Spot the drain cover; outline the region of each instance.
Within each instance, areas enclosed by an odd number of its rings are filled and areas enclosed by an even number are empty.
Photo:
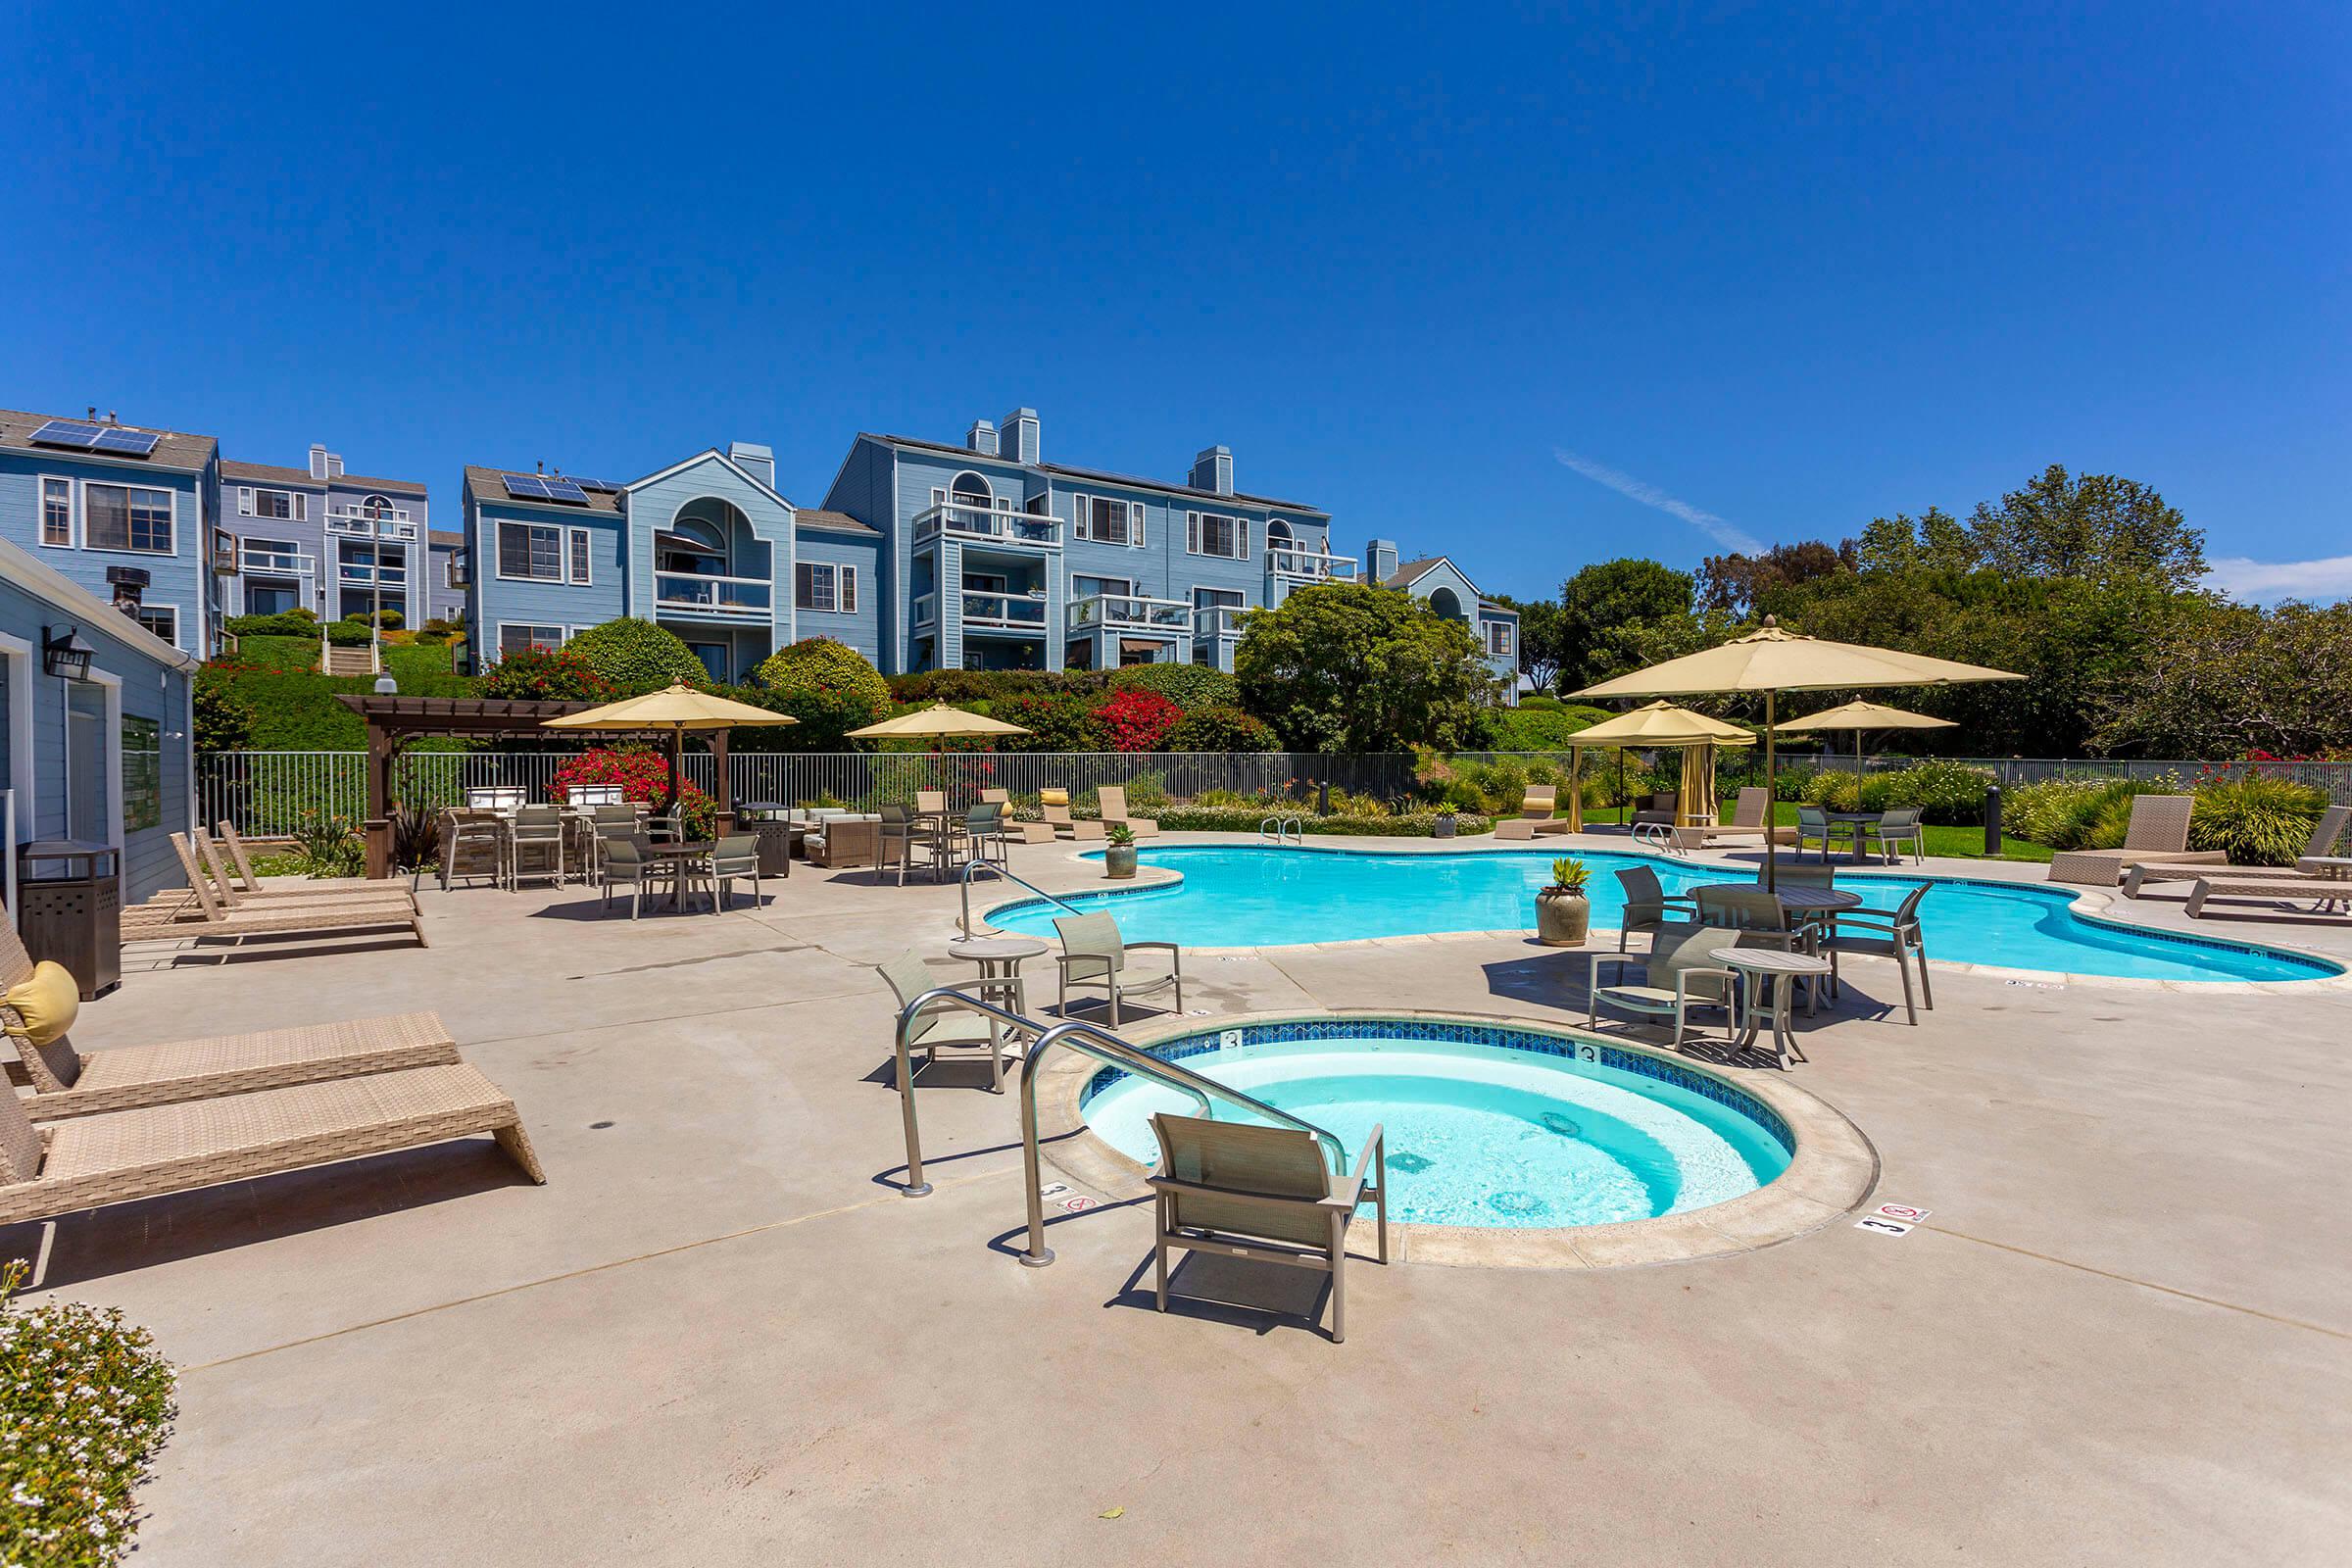
[[[1418,1174],[1432,1167],[1433,1162],[1428,1158],[1408,1152],[1388,1156],[1387,1164],[1411,1174]]]
[[[1492,1194],[1487,1199],[1488,1204],[1498,1212],[1515,1216],[1531,1215],[1543,1211],[1545,1205],[1534,1195],[1517,1191],[1504,1191]]]
[[[1541,1124],[1548,1130],[1563,1137],[1576,1138],[1581,1137],[1581,1128],[1579,1124],[1564,1114],[1553,1111],[1544,1111],[1539,1117]]]

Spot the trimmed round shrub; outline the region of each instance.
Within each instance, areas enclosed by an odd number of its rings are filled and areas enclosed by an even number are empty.
[[[846,732],[874,722],[887,714],[892,703],[891,689],[871,663],[849,646],[830,638],[812,636],[778,650],[755,669],[755,680],[780,700],[774,705],[800,721],[785,731],[794,750],[840,751],[849,745]]]
[[[1234,677],[1209,665],[1157,662],[1124,666],[1105,672],[1102,678],[1110,689],[1144,691],[1157,695],[1188,713],[1211,707],[1239,707],[1240,690]]]
[[[318,618],[311,610],[299,608],[273,614],[249,614],[230,617],[224,621],[224,628],[229,634],[237,636],[317,636],[319,628]]]
[[[620,695],[633,696],[661,690],[677,681],[707,682],[708,674],[704,664],[675,634],[650,620],[623,616],[596,625],[571,638],[565,647],[588,662],[591,667]]]
[[[323,628],[326,640],[331,646],[342,647],[366,646],[375,640],[373,628],[365,620],[346,618],[328,624]]]
[[[1268,753],[1280,750],[1279,741],[1270,726],[1236,706],[1214,705],[1189,711],[1166,738],[1165,749],[1174,752],[1231,753]]]

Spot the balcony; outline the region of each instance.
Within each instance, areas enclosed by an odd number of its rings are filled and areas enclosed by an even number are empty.
[[[770,617],[772,586],[768,579],[657,571],[655,575],[658,609],[764,619]]]
[[[1240,619],[1251,607],[1242,606],[1212,606],[1196,609],[1193,613],[1194,633],[1197,639],[1227,638],[1239,637],[1241,630]]]
[[[325,529],[330,534],[414,542],[418,536],[417,525],[404,508],[369,514],[347,508],[341,509],[329,507],[325,518]]]
[[[994,509],[951,503],[924,509],[914,519],[918,544],[943,534],[959,539],[1041,548],[1060,549],[1062,521],[1050,515],[1035,515],[1002,507]]]
[[[1068,624],[1073,632],[1096,628],[1155,631],[1176,634],[1188,632],[1193,624],[1193,609],[1187,602],[1127,595],[1096,595],[1071,602]]]
[[[1358,561],[1354,558],[1286,547],[1274,547],[1267,550],[1267,568],[1270,574],[1298,585],[1335,580],[1353,581],[1357,578]]]
[[[966,629],[996,629],[1040,634],[1045,630],[1047,604],[1044,597],[965,591],[959,594],[961,622]],[[922,619],[919,609],[916,620]]]
[[[299,552],[259,549],[248,545],[240,548],[237,554],[237,565],[240,572],[271,575],[310,576],[316,574],[317,563],[315,557]]]

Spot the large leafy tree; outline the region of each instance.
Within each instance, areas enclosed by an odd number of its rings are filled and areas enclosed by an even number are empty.
[[[1696,577],[1695,597],[1698,608],[1742,616],[1763,613],[1772,595],[1781,590],[1854,570],[1857,552],[1856,542],[1849,539],[1834,545],[1818,540],[1776,545],[1753,555],[1735,553],[1704,558]]]
[[[1573,691],[1637,667],[1641,661],[1635,650],[1644,624],[1687,617],[1692,610],[1692,576],[1653,561],[1629,558],[1588,564],[1562,585],[1558,653],[1562,688]]]
[[[2087,474],[2076,477],[2054,463],[2041,474],[1994,503],[1980,503],[1968,525],[1984,567],[2006,574],[2103,580],[2123,578],[2142,580],[2175,590],[2194,589],[2207,571],[2202,535],[2153,488],[2113,475]]]
[[[1493,688],[1475,639],[1462,620],[1437,614],[1409,594],[1365,583],[1333,583],[1295,591],[1278,607],[1247,617],[1234,662],[1244,703],[1293,750],[1350,754],[1399,752],[1416,745],[1456,748],[1474,733]]]

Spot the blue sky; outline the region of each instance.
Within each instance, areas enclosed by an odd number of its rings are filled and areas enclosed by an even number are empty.
[[[2352,254],[2352,13],[2339,5],[1446,10],[821,8],[734,20],[639,8],[149,8],[108,24],[42,0],[0,21],[0,145],[15,231],[0,249],[0,403],[217,432],[231,457],[288,463],[321,439],[361,471],[425,479],[448,521],[466,461],[631,477],[728,438],[773,444],[785,494],[814,506],[858,428],[956,439],[972,418],[1037,406],[1049,458],[1179,479],[1200,446],[1231,444],[1241,485],[1330,509],[1346,550],[1376,534],[1454,557],[1491,591],[1543,596],[1584,561],[1641,553],[1685,565],[1723,544],[1850,534],[1878,513],[1968,508],[2056,462],[2153,482],[2199,526],[2246,593],[2352,594],[2352,379],[2345,257]]]

